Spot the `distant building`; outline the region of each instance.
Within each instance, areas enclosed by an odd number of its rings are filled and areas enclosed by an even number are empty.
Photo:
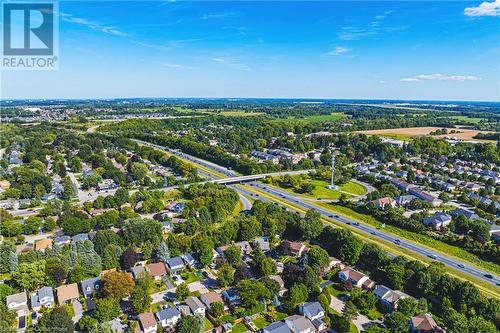
[[[441,229],[446,227],[452,222],[452,218],[451,216],[447,214],[442,212],[438,212],[433,215],[434,216],[428,217],[423,219],[423,223],[424,225],[432,227],[432,229],[437,230],[441,230]]]

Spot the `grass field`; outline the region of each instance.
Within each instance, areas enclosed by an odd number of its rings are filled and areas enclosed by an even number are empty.
[[[450,118],[461,121],[470,123],[477,124],[481,122],[481,121],[486,119],[482,118],[478,118],[463,116],[454,116],[450,117]]]
[[[270,323],[265,319],[261,316],[259,316],[254,319],[253,318],[253,322],[257,327],[257,328],[261,329],[269,325]]]
[[[241,322],[233,326],[232,331],[234,333],[242,333],[247,331],[249,329],[243,324],[245,323]]]
[[[337,190],[331,190],[327,188],[328,182],[321,180],[308,180],[317,187],[312,191],[312,194],[306,193],[299,193],[295,192],[290,188],[286,188],[278,187],[283,190],[289,193],[299,195],[308,198],[315,199],[319,198],[327,200],[338,200],[343,192],[340,191],[348,192],[352,194],[352,195],[345,193],[349,198],[359,195],[364,195],[367,191],[365,187],[357,183],[349,182],[343,185]]]

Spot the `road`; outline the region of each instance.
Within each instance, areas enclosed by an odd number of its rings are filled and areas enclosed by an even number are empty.
[[[338,215],[324,208],[308,202],[300,197],[256,182],[251,182],[250,185],[272,196],[278,197],[281,200],[299,207],[305,210],[314,209],[327,218],[332,219],[350,226],[363,232],[379,238],[385,241],[397,244],[400,247],[426,257],[430,258],[465,274],[470,275],[481,280],[494,285],[500,286],[500,278],[492,273],[482,269],[470,265],[455,258],[443,254],[439,252],[410,241],[400,239],[396,236],[392,234],[369,225],[361,223],[346,217]],[[234,171],[218,165],[176,150],[148,143],[140,142],[156,148],[168,151],[175,155],[198,164],[215,172],[231,177],[241,176]],[[255,194],[252,190],[245,189],[240,186],[233,187],[238,193],[266,201],[271,201]]]

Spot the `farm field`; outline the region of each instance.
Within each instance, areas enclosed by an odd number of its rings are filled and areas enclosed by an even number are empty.
[[[378,135],[398,139],[410,138],[429,135],[431,132],[442,129],[441,127],[436,127],[430,126],[428,127],[421,127],[399,128],[390,129],[372,130],[356,131],[356,133],[361,133],[371,135]],[[491,133],[491,131],[485,131],[465,129],[457,129],[460,133],[447,134],[432,136],[436,138],[452,137],[464,141],[476,141],[480,142],[487,141],[494,142],[491,140],[479,140],[472,138],[479,133]]]
[[[345,114],[341,112],[334,112],[334,113],[322,115],[317,115],[300,118],[292,117],[281,119],[276,120],[276,122],[280,122],[291,123],[293,122],[310,123],[326,122],[337,121],[345,118],[346,119],[351,116]]]

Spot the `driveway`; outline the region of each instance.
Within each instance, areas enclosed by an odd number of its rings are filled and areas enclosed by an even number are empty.
[[[190,291],[193,292],[197,292],[197,290],[200,294],[204,294],[209,292],[209,290],[205,287],[201,281],[197,281],[189,284],[188,285]]]
[[[83,315],[83,306],[80,302],[79,300],[74,300],[73,303],[74,315],[72,319],[74,323],[77,323]]]

